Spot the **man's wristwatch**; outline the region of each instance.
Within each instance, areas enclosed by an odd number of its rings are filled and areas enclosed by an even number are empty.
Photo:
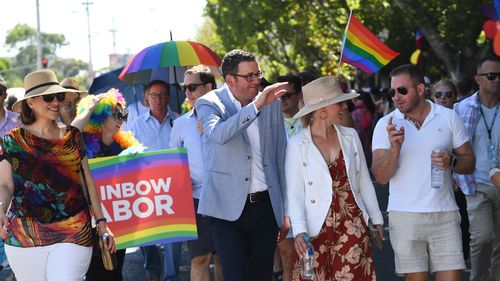
[[[455,155],[452,153],[450,153],[451,161],[450,160],[450,165],[451,167],[455,167],[457,163],[457,159]]]

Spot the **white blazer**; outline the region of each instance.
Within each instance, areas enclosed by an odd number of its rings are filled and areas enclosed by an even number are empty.
[[[296,135],[290,139],[287,148],[285,167],[287,190],[287,207],[290,217],[294,236],[305,231],[312,238],[318,234],[325,220],[332,201],[332,181],[328,167],[321,153],[312,141],[310,126],[304,128]],[[349,181],[356,203],[361,210],[366,224],[370,218],[372,224],[383,224],[383,218],[380,210],[372,181],[370,177],[360,139],[354,129],[335,125],[339,138]]]

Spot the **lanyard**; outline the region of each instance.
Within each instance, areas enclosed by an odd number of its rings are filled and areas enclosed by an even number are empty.
[[[490,144],[492,143],[492,139],[491,134],[494,124],[495,123],[498,112],[499,107],[498,104],[497,104],[493,118],[493,119],[491,123],[491,127],[488,127],[487,122],[485,118],[484,114],[482,110],[482,106],[480,104],[479,106],[480,112],[483,118],[484,124],[487,130]]]

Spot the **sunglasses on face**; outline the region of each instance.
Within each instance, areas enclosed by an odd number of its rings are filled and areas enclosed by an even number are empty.
[[[128,112],[126,111],[125,110],[122,114],[122,112],[117,110],[113,112],[112,117],[116,119],[114,120],[120,120],[127,121],[128,117]]]
[[[235,74],[229,74],[236,77],[240,77],[244,78],[249,82],[253,81],[255,79],[261,79],[263,77],[264,71],[259,71],[256,73],[250,73],[245,75]]]
[[[294,95],[298,93],[299,92],[287,92],[279,98],[284,99],[285,99],[285,100],[290,98]]]
[[[453,96],[453,92],[451,91],[439,91],[435,92],[435,97],[438,98],[447,97],[445,98],[451,99]]]
[[[478,74],[476,75],[482,76],[486,76],[487,79],[491,81],[493,81],[497,78],[500,78],[500,72],[492,72],[488,73],[484,73]]]
[[[396,92],[402,95],[407,95],[409,91],[409,88],[405,87],[399,87],[395,89],[394,88],[390,88],[388,91],[388,94],[392,97],[394,97],[396,94]]]
[[[207,84],[205,83],[201,83],[197,84],[192,84],[184,85],[183,84],[182,89],[185,93],[188,89],[189,92],[193,92],[196,91],[197,87],[203,85]]]
[[[52,94],[44,95],[42,96],[44,101],[47,103],[50,103],[56,98],[58,102],[61,102],[65,100],[65,93],[63,92],[61,93]]]

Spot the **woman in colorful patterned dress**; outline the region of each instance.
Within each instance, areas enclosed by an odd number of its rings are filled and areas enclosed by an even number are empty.
[[[7,256],[12,269],[18,281],[47,280],[82,280],[89,265],[92,252],[92,241],[89,209],[84,195],[83,178],[80,172],[83,166],[89,189],[89,194],[92,201],[92,213],[97,219],[99,233],[110,232],[103,217],[100,199],[97,194],[89,169],[83,138],[77,128],[60,126],[56,121],[59,117],[59,107],[66,97],[71,98],[76,94],[60,86],[54,73],[48,69],[27,74],[24,81],[26,91],[25,96],[14,104],[13,110],[21,114],[22,126],[14,129],[4,136],[0,151],[0,229],[0,236],[5,239]],[[115,252],[114,238],[107,246],[108,250]]]
[[[340,126],[346,106],[343,102],[359,95],[354,93],[343,94],[335,77],[322,77],[302,87],[305,105],[293,118],[302,118],[304,128],[295,136],[291,138],[287,147],[286,173],[288,208],[295,239],[296,259],[292,280],[302,280],[300,274],[302,265],[301,258],[306,250],[305,235],[309,236],[314,247],[314,262],[315,280],[363,281],[376,279],[367,225],[370,220],[375,225],[379,236],[383,239],[383,219],[366,163],[362,146],[355,129]]]
[[[96,96],[89,95],[80,100],[77,107],[77,115],[71,124],[81,130],[82,130],[88,157],[93,158],[111,156],[115,156],[123,153],[123,151],[142,152],[143,147],[131,132],[127,132],[122,129],[123,124],[127,119],[126,102],[121,93],[115,89],[111,89],[107,92]],[[98,281],[102,280],[111,281],[119,281],[123,280],[122,273],[126,249],[121,249],[116,251],[117,261],[117,267],[113,270],[109,271],[104,268],[100,253],[94,253],[88,270],[86,274],[86,281]]]

